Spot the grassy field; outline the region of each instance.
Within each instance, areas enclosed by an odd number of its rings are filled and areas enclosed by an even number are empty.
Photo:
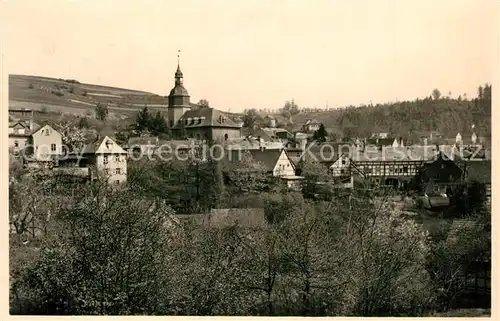
[[[75,114],[85,114],[92,113],[97,103],[106,103],[111,113],[127,116],[134,114],[146,104],[153,104],[152,111],[165,108],[166,98],[151,93],[133,90],[89,84],[81,84],[70,80],[58,79],[34,76],[18,75],[9,75],[9,108],[31,108],[35,110],[43,110],[58,112],[65,112]]]

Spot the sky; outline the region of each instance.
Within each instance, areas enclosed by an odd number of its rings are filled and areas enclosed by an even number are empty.
[[[23,74],[76,79],[82,82],[148,91],[167,96],[174,83],[174,75],[177,65],[177,51],[181,50],[180,63],[184,76],[184,84],[194,102],[206,98],[212,107],[227,111],[238,112],[248,108],[281,108],[286,100],[294,99],[300,106],[321,108],[405,100],[429,96],[435,87],[444,94],[476,96],[478,85],[493,82],[494,71],[498,68],[499,0],[447,0],[391,0],[311,0],[307,1],[229,0],[136,1],[130,0],[50,0],[46,1],[0,0],[0,42],[3,54],[3,69],[12,74]]]

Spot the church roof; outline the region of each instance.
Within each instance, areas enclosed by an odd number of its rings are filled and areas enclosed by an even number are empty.
[[[241,127],[237,124],[230,118],[221,111],[211,108],[205,107],[194,110],[189,110],[184,113],[179,120],[179,124],[176,124],[174,128],[179,126],[180,121],[183,122],[185,128],[210,127],[222,127],[239,128]]]
[[[181,85],[176,85],[170,92],[169,96],[189,96],[189,94],[187,90]]]

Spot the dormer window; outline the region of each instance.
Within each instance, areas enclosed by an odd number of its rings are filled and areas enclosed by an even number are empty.
[[[199,120],[199,117],[194,117],[193,120],[193,124],[197,124]]]
[[[190,117],[187,119],[187,123],[185,124],[193,124],[193,118]]]
[[[185,119],[185,122],[184,122],[186,126],[188,123],[188,119]]]

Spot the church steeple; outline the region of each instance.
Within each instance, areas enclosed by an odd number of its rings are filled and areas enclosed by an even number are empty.
[[[175,74],[175,86],[182,85],[183,81],[183,74],[180,68],[180,50],[178,50],[178,56],[177,54],[178,61],[178,65],[177,70]]]
[[[177,57],[178,59],[178,64],[177,69],[175,73],[175,84],[174,88],[172,88],[168,97],[168,116],[171,128],[173,127],[185,112],[191,109],[190,100],[189,94],[183,85],[183,74],[180,68],[179,55],[180,51],[179,49]]]

